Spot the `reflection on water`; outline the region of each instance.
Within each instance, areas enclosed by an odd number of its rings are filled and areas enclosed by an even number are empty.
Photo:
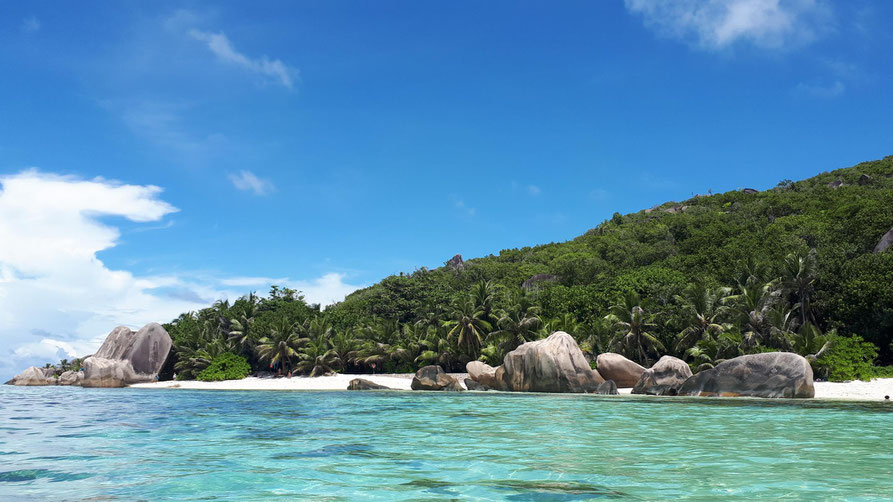
[[[320,500],[442,500],[447,499],[567,501],[611,499],[649,500],[687,498],[893,500],[893,404],[795,400],[719,399],[475,393],[329,392],[216,392],[212,391],[1,387],[0,392],[0,499],[209,500],[315,499]]]

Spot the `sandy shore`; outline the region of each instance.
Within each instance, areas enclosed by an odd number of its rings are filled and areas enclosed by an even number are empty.
[[[395,390],[409,390],[413,374],[363,375],[351,375],[337,374],[335,375],[311,378],[302,376],[289,378],[261,378],[249,377],[245,379],[217,382],[183,381],[178,382],[172,381],[132,385],[131,387],[153,389],[172,388],[214,390],[346,390],[351,379],[362,378]],[[824,382],[815,382],[816,399],[826,399],[883,401],[885,396],[893,396],[893,378],[877,379],[868,382],[857,381],[840,383]],[[461,383],[468,374],[453,374]],[[631,389],[620,389],[620,394],[629,394]]]

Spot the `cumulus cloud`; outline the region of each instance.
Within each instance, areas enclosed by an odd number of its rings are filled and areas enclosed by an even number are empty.
[[[251,72],[273,80],[288,88],[293,88],[294,79],[299,75],[297,69],[290,67],[278,59],[269,59],[266,55],[256,59],[250,58],[244,54],[237,51],[223,32],[217,33],[202,31],[192,28],[188,33],[192,38],[206,43],[207,47],[220,61],[240,67]]]
[[[764,49],[789,49],[807,44],[830,28],[832,20],[830,9],[824,0],[624,0],[629,11],[643,16],[645,24],[662,35],[689,41],[698,47],[708,50],[721,50],[739,42],[747,42]]]
[[[235,187],[239,190],[252,192],[254,195],[261,196],[269,194],[275,191],[275,186],[268,180],[260,178],[251,172],[243,169],[238,175],[232,174],[228,176]]]
[[[0,348],[0,379],[6,379],[28,366],[88,355],[96,350],[113,327],[124,324],[136,329],[148,322],[166,322],[185,312],[206,307],[215,299],[234,299],[246,292],[229,289],[276,284],[303,291],[308,302],[326,305],[341,300],[359,286],[346,283],[344,274],[330,273],[311,280],[296,280],[259,277],[235,277],[227,279],[188,274],[140,276],[125,270],[111,270],[96,255],[101,251],[116,246],[121,231],[100,221],[104,217],[118,217],[141,223],[158,222],[178,209],[160,199],[161,188],[149,185],[129,185],[99,178],[87,180],[30,170],[0,177]]]
[[[167,277],[137,277],[126,271],[108,269],[97,257],[98,252],[114,246],[120,234],[118,230],[99,222],[98,217],[115,216],[138,222],[157,221],[178,210],[159,198],[162,189],[154,186],[127,185],[101,179],[85,180],[42,173],[32,170],[0,178],[0,330],[0,337],[8,354],[0,350],[0,373],[8,374],[27,365],[55,359],[61,354],[69,357],[91,353],[115,324],[138,325],[145,322],[171,319],[191,304],[149,294],[147,290],[176,283],[176,279]]]

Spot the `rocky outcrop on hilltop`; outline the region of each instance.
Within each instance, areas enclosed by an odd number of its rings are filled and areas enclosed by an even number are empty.
[[[691,370],[687,363],[675,357],[665,355],[656,363],[650,368],[644,371],[632,391],[633,394],[665,395],[676,395],[686,380],[692,376]]]
[[[797,354],[784,352],[773,352],[740,356],[720,363],[715,368],[703,371],[688,379],[678,391],[679,395],[692,396],[704,396],[737,397],[741,396],[771,398],[812,398],[815,394],[812,369],[807,359]]]
[[[597,356],[596,363],[597,370],[601,376],[607,380],[613,380],[617,387],[626,388],[633,387],[639,380],[646,369],[642,366],[617,353],[602,353]]]
[[[116,327],[108,336],[98,351],[83,361],[84,373],[81,384],[85,387],[122,387],[130,384],[154,381],[165,362],[172,346],[172,341],[166,330],[157,323],[150,323],[135,332],[124,326]]]
[[[885,251],[893,245],[893,228],[891,228],[880,240],[877,245],[874,249],[874,253],[880,253]]]
[[[591,369],[582,352],[573,337],[562,331],[557,331],[544,339],[525,343],[507,354],[504,359],[504,364],[495,371],[502,389],[511,391],[534,392],[582,393],[596,391],[599,385],[605,381],[597,371]]]

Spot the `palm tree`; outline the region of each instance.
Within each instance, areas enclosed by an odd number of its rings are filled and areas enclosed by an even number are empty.
[[[497,287],[489,281],[480,280],[472,287],[471,296],[475,309],[481,311],[481,319],[488,322],[492,322],[491,314],[493,310],[496,299]]]
[[[767,318],[769,312],[780,300],[780,291],[773,282],[763,283],[752,280],[747,283],[739,286],[740,294],[729,296],[723,299],[724,304],[731,306],[744,332],[742,336],[742,349],[752,350],[762,343],[766,345],[770,338],[770,328]]]
[[[259,358],[261,362],[269,362],[271,367],[277,365],[290,370],[292,362],[298,355],[300,348],[306,344],[309,340],[300,336],[297,331],[297,326],[286,317],[282,316],[274,322],[269,335],[260,339],[257,348]]]
[[[506,310],[501,311],[497,323],[498,330],[490,333],[489,338],[496,342],[496,346],[503,355],[513,350],[522,344],[539,338],[538,330],[543,326],[543,322],[537,314],[538,308],[533,305],[529,297],[524,292],[510,296],[512,302]],[[489,358],[501,360],[497,353],[492,353]]]
[[[579,325],[579,345],[584,354],[591,358],[597,356],[598,354],[611,351],[616,343],[616,334],[614,328],[613,323],[603,318],[599,318],[590,323]]]
[[[664,347],[657,337],[648,330],[657,326],[651,320],[653,316],[648,314],[642,306],[642,301],[639,295],[633,291],[624,296],[624,302],[613,306],[605,319],[613,323],[615,329],[620,335],[619,344],[629,357],[636,359],[641,365],[650,366],[649,349],[653,352],[665,351]]]
[[[792,342],[795,352],[802,355],[811,362],[813,362],[822,356],[832,345],[838,333],[833,329],[824,335],[820,329],[811,323],[807,323],[801,327],[798,333],[792,336]]]
[[[338,365],[342,372],[346,372],[349,366],[353,364],[356,353],[357,341],[357,331],[351,327],[334,333],[330,340],[331,349],[337,357]]]
[[[339,362],[337,354],[333,350],[329,349],[326,339],[320,337],[306,344],[302,349],[298,355],[298,359],[297,370],[303,373],[309,373],[309,377],[314,377],[333,373]]]
[[[676,353],[684,353],[685,349],[692,346],[697,340],[714,338],[718,334],[729,330],[733,325],[721,322],[730,310],[721,303],[731,292],[730,288],[720,287],[713,289],[707,287],[700,282],[688,284],[682,295],[677,295],[676,299],[687,313],[689,325],[677,335],[675,349]]]
[[[563,331],[570,334],[576,338],[577,333],[579,330],[579,324],[575,315],[569,312],[566,312],[558,317],[552,319],[544,325],[546,335],[556,331]]]
[[[477,306],[472,298],[466,297],[455,300],[453,304],[453,319],[445,322],[444,326],[449,328],[447,335],[450,339],[455,339],[458,346],[469,361],[477,359],[484,338],[492,329],[491,324],[484,319],[484,311]]]
[[[814,288],[813,286],[817,276],[816,253],[814,249],[806,253],[798,252],[788,254],[783,262],[782,275],[782,283],[785,288],[796,296],[800,306],[800,324],[805,326],[808,322],[815,323],[811,308],[811,299]]]

